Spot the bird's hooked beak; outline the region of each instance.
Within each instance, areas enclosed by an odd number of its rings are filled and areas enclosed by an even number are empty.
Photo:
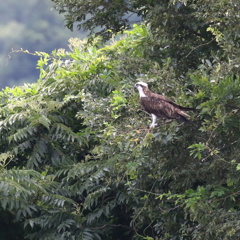
[[[137,84],[136,85],[135,83],[134,88],[138,89]]]

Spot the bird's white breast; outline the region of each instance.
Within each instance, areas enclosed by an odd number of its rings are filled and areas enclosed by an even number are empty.
[[[139,92],[140,97],[147,97],[143,90],[144,89],[140,86],[137,87],[137,88]]]

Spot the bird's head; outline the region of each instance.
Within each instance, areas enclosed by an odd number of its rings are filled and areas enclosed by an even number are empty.
[[[139,87],[144,88],[148,88],[148,84],[144,82],[140,81],[138,82],[133,86],[138,89]]]
[[[133,86],[138,89],[140,96],[141,97],[146,97],[146,93],[145,95],[144,90],[148,89],[148,84],[144,82],[140,82],[142,81],[138,82]]]

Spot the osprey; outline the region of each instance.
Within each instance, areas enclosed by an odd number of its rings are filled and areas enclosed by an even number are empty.
[[[150,126],[150,128],[154,128],[157,124],[156,123],[157,118],[162,118],[176,120],[182,122],[189,122],[191,121],[187,119],[191,117],[183,111],[192,111],[196,109],[192,108],[183,107],[175,103],[170,99],[164,96],[151,92],[148,87],[147,83],[143,82],[137,82],[134,87],[138,89],[140,97],[140,101],[145,111],[152,115],[152,122]]]

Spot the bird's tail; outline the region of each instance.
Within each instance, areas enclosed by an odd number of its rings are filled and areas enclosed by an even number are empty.
[[[195,108],[185,107],[179,106],[179,109],[183,111],[196,111],[196,109]]]
[[[189,124],[193,124],[193,121],[188,119],[185,117],[181,115],[180,116],[178,119],[175,119],[179,122],[188,123]]]
[[[196,111],[196,109],[194,108],[188,107],[184,107],[173,102],[171,102],[172,105],[183,111]]]

